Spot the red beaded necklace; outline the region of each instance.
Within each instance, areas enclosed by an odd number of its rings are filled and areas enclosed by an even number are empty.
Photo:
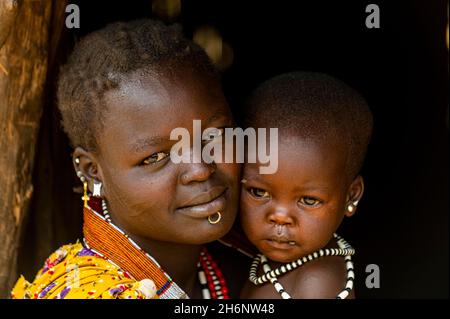
[[[204,299],[229,299],[228,290],[225,279],[220,269],[217,264],[212,258],[212,257],[204,247],[201,252],[200,259],[198,265],[198,270],[199,280],[202,287],[202,294]]]

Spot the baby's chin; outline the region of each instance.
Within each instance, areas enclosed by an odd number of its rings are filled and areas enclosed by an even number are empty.
[[[298,254],[293,253],[289,253],[285,251],[272,251],[268,253],[265,253],[265,256],[269,259],[276,262],[283,263],[288,263],[296,260],[302,256]]]
[[[267,249],[267,245],[266,247],[257,247],[267,258],[273,261],[282,263],[286,263],[294,261],[304,256],[303,252],[301,248],[297,246],[295,246],[290,249]]]

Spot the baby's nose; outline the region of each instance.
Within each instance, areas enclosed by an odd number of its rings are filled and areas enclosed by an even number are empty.
[[[288,210],[282,209],[284,210],[277,210],[269,214],[268,219],[271,224],[274,224],[287,226],[291,226],[294,224],[294,220]]]

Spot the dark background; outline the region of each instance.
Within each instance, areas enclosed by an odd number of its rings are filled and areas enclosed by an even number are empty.
[[[360,298],[448,298],[448,51],[445,44],[445,31],[447,20],[447,1],[292,1],[182,0],[181,13],[176,22],[181,24],[187,36],[191,37],[196,28],[203,25],[214,26],[233,49],[234,61],[230,68],[223,72],[223,85],[232,108],[239,116],[240,105],[251,90],[264,80],[279,73],[296,70],[304,70],[324,72],[342,79],[362,93],[369,103],[374,116],[374,134],[362,173],[366,183],[366,191],[356,215],[344,221],[339,232],[356,248],[356,295]],[[59,126],[54,94],[57,66],[48,89],[48,102],[43,114],[34,179],[36,194],[33,200],[19,256],[19,272],[31,278],[48,255],[59,246],[81,238],[81,201],[72,188],[80,186],[72,167],[68,143]],[[80,5],[81,29],[66,30],[58,50],[58,64],[63,64],[75,41],[85,34],[102,27],[109,22],[154,16],[150,1],[95,1],[79,0],[70,2]],[[381,289],[367,289],[365,285],[365,266],[377,263],[381,272]],[[379,4],[381,14],[381,29],[367,29],[365,7],[371,3]]]

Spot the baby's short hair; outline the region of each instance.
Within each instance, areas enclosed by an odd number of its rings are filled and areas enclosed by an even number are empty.
[[[309,72],[293,72],[280,75],[270,79],[259,86],[252,94],[248,100],[245,108],[243,118],[245,127],[278,127],[281,135],[325,141],[335,137],[347,144],[347,165],[349,177],[354,178],[360,171],[371,136],[373,123],[371,111],[363,97],[348,85],[337,79],[325,74]]]
[[[148,19],[126,22],[118,22],[111,24],[100,30],[90,33],[77,43],[66,64],[62,67],[59,75],[57,92],[58,106],[62,116],[62,125],[70,140],[72,147],[81,146],[94,152],[98,147],[95,135],[102,127],[103,114],[107,111],[102,99],[107,91],[118,87],[124,75],[143,69],[150,71],[154,74],[174,73],[182,67],[211,77],[218,80],[218,74],[205,52],[197,45],[183,36],[180,27],[176,25],[168,26],[159,21]]]

